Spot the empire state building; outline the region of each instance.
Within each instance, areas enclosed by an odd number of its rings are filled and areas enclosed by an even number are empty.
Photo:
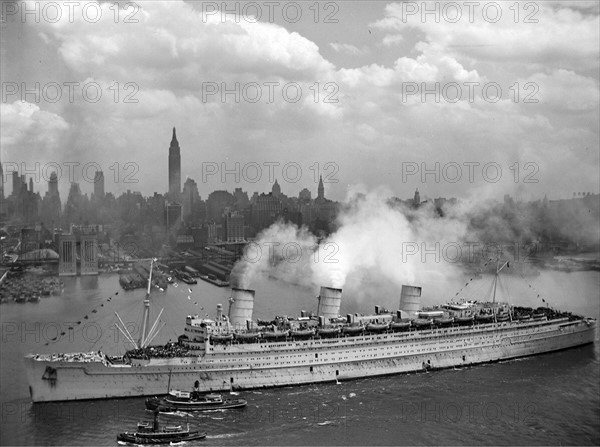
[[[180,147],[176,137],[176,130],[174,126],[172,138],[169,149],[168,164],[169,188],[168,196],[171,201],[180,201],[181,195],[181,164]]]

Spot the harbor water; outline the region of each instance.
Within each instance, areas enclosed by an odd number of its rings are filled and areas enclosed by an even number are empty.
[[[186,424],[207,432],[207,439],[186,443],[192,445],[519,445],[600,445],[600,342],[593,345],[512,361],[424,373],[397,375],[325,384],[243,391],[238,394],[249,402],[245,409],[194,414],[168,414],[160,417],[163,422]],[[99,350],[112,354],[122,354],[128,348],[121,333],[114,326],[117,311],[133,334],[139,336],[144,290],[122,291],[114,274],[95,277],[65,278],[63,292],[34,303],[7,303],[0,307],[2,330],[0,376],[0,445],[116,445],[116,433],[134,429],[139,420],[152,418],[145,410],[143,398],[35,404],[30,403],[23,358],[27,353],[56,353]],[[514,305],[541,306],[539,293],[554,307],[597,318],[600,314],[600,272],[554,272],[546,271],[512,290]],[[164,308],[161,319],[167,323],[152,344],[163,344],[181,335],[187,314],[213,315],[218,302],[227,310],[230,291],[201,281],[196,285],[181,284],[153,292],[151,320]],[[262,279],[251,286],[256,290],[254,318],[270,319],[275,315],[296,315],[302,310],[315,310],[317,289],[284,283],[273,279]],[[352,297],[352,290],[344,290],[342,312],[370,312],[376,303],[393,310],[398,306],[399,294],[380,295],[378,303]],[[448,296],[429,296],[426,284],[423,290],[426,305],[450,300],[465,280],[457,279],[456,284],[436,285],[435,290],[449,289]]]

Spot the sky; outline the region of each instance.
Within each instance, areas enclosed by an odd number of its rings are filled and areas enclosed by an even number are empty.
[[[5,173],[14,169],[34,179],[34,189],[44,195],[50,173],[58,169],[61,195],[65,201],[70,180],[79,181],[83,193],[92,193],[94,172],[99,168],[105,172],[106,191],[118,194],[129,189],[148,195],[168,189],[167,156],[174,125],[181,148],[182,180],[193,177],[204,200],[215,189],[267,192],[276,178],[284,195],[295,196],[305,187],[316,197],[319,175],[323,176],[326,197],[340,201],[359,184],[368,191],[382,187],[397,197],[410,198],[418,187],[422,197],[502,198],[505,193],[524,200],[571,198],[574,192],[600,192],[599,4],[595,2],[480,2],[476,7],[467,2],[186,2],[174,0],[120,3],[74,2],[2,2],[0,154]]]

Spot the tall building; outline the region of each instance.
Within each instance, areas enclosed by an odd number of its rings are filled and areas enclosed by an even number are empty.
[[[48,188],[47,195],[51,197],[59,197],[58,184],[58,179],[57,175],[55,171],[54,171],[50,174],[50,178],[48,182]]]
[[[94,196],[95,200],[99,200],[103,199],[105,195],[105,191],[104,178],[103,171],[96,171],[94,179]]]
[[[182,218],[182,208],[181,204],[175,202],[171,202],[166,205],[165,210],[165,217],[166,229],[169,230],[173,229],[177,229],[181,226]]]
[[[195,220],[194,217],[196,217],[194,211],[200,201],[200,198],[198,190],[197,183],[192,179],[188,177],[184,184],[182,196],[182,204],[183,222],[191,222]]]
[[[4,195],[4,177],[2,165],[0,160],[0,199],[3,200],[5,196]]]
[[[271,193],[267,194],[261,194],[252,206],[252,223],[256,230],[266,228],[276,221],[279,216],[280,216],[283,209],[281,201]]]
[[[272,187],[272,192],[273,196],[278,197],[281,195],[281,188],[276,179]]]
[[[21,192],[21,178],[18,173],[17,171],[13,171],[12,174],[12,195],[15,197],[19,197]]]
[[[227,213],[224,220],[225,228],[225,240],[228,242],[245,242],[244,223],[244,218],[242,214],[237,212],[233,212],[231,213]]]
[[[323,200],[325,198],[324,195],[324,187],[322,179],[322,176],[320,176],[318,187],[318,190],[317,199]]]
[[[62,206],[58,189],[58,178],[56,172],[51,172],[48,184],[48,189],[42,201],[41,208],[41,214],[42,220],[49,228],[54,228],[60,224]]]
[[[177,201],[180,199],[181,189],[181,164],[180,147],[176,135],[176,130],[174,126],[172,138],[169,149],[168,164],[169,188],[169,199],[172,201]]]
[[[311,199],[311,191],[306,188],[304,188],[304,189],[300,191],[299,196],[298,196],[301,201],[305,202],[309,202]]]
[[[222,190],[218,190],[210,193],[207,200],[206,204],[207,210],[207,217],[209,220],[220,221],[222,216],[226,209],[232,207],[235,202],[235,199],[233,195],[227,191]]]
[[[416,189],[413,200],[413,206],[418,207],[420,204],[421,203],[420,194],[418,190],[419,189]]]

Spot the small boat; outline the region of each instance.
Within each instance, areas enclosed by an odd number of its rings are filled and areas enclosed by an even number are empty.
[[[291,334],[292,337],[297,338],[308,338],[313,337],[315,333],[314,330],[310,329],[299,329],[297,330],[292,330],[290,334]]]
[[[402,321],[398,321],[390,323],[390,329],[393,331],[405,331],[409,329],[411,324],[410,320],[404,321],[400,320]]]
[[[263,339],[274,340],[284,338],[288,336],[290,331],[286,330],[284,331],[266,331],[262,332],[262,337]]]
[[[385,323],[382,324],[378,323],[370,323],[366,325],[366,330],[370,332],[381,332],[387,329],[389,324]]]
[[[341,331],[345,334],[354,335],[361,333],[364,329],[364,327],[360,325],[355,325],[357,326],[344,326]]]
[[[421,311],[417,312],[419,318],[427,319],[436,318],[440,318],[444,316],[444,312],[442,311],[436,311],[430,310],[428,311]]]
[[[339,334],[341,328],[337,327],[333,327],[335,328],[319,328],[317,332],[319,336],[324,337],[333,337]]]
[[[227,343],[232,341],[234,337],[232,333],[228,333],[224,334],[213,334],[209,337],[213,343]]]
[[[426,319],[418,318],[414,320],[413,320],[412,324],[417,328],[421,328],[430,327],[432,324],[432,320]]]
[[[125,432],[117,435],[117,441],[135,444],[165,444],[202,439],[206,438],[206,433],[202,433],[196,430],[191,431],[188,423],[185,429],[178,425],[167,425],[162,428],[159,427],[158,417],[159,411],[154,409],[154,421],[143,421],[138,423],[136,432]]]
[[[493,315],[489,314],[480,314],[475,316],[475,319],[477,322],[484,323],[492,322],[493,320]]]
[[[454,322],[460,325],[465,325],[474,323],[473,322],[473,316],[462,316],[460,317],[456,317],[454,318]]]
[[[497,323],[498,322],[503,322],[511,320],[509,314],[498,314],[496,318]]]
[[[243,399],[223,399],[221,394],[207,394],[203,395],[196,391],[188,392],[177,390],[171,390],[168,395],[161,397],[154,397],[146,399],[146,408],[150,410],[157,410],[163,412],[186,411],[202,411],[241,408],[247,406],[247,401]]]
[[[235,339],[240,342],[256,342],[259,337],[260,337],[260,333],[258,332],[236,332],[234,335]]]
[[[453,323],[454,319],[450,317],[445,317],[441,318],[434,318],[434,324],[441,326],[447,326]]]

